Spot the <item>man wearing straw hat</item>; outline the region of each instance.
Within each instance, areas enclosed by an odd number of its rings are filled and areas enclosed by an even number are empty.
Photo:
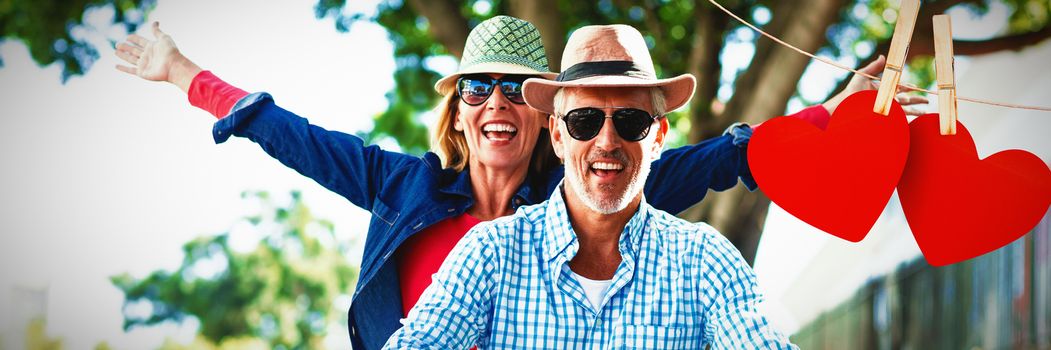
[[[648,205],[642,191],[652,163],[663,147],[668,126],[664,113],[687,104],[697,83],[692,75],[657,80],[647,47],[640,33],[627,25],[584,26],[569,38],[563,58],[564,70],[554,81],[531,79],[524,84],[524,98],[531,107],[552,115],[549,122],[554,150],[565,164],[565,179],[546,202],[520,208],[514,215],[476,226],[455,247],[401,327],[386,344],[386,348],[545,348],[549,349],[634,348],[658,349],[795,348],[784,335],[773,329],[756,308],[760,298],[753,273],[736,249],[720,234],[706,224],[689,223]]]

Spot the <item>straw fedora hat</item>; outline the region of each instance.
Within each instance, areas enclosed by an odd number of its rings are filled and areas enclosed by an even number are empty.
[[[439,80],[434,87],[439,94],[446,95],[454,91],[457,79],[463,74],[484,73],[491,73],[537,75],[549,79],[554,78],[557,74],[550,71],[539,31],[534,25],[524,20],[508,16],[496,16],[480,23],[472,29],[467,39],[458,71]]]
[[[570,37],[566,45],[561,64],[563,71],[554,80],[528,79],[523,86],[523,93],[526,103],[533,108],[548,114],[554,114],[553,99],[559,89],[565,87],[658,87],[663,90],[668,112],[676,110],[689,102],[696,87],[696,79],[690,74],[683,74],[669,79],[657,79],[648,48],[640,32],[631,26],[623,25],[593,25],[577,29]]]

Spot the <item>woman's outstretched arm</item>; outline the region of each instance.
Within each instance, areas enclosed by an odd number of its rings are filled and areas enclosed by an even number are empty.
[[[131,65],[118,65],[117,69],[149,81],[165,81],[177,86],[188,95],[190,103],[207,111],[219,118],[213,129],[213,135],[217,143],[225,142],[230,136],[244,137],[260,145],[262,149],[285,165],[367,210],[371,210],[375,199],[395,171],[411,165],[421,165],[420,158],[365,145],[363,140],[353,135],[324,129],[311,124],[305,119],[276,105],[272,97],[265,93],[250,94],[222,81],[187,58],[180,52],[172,38],[160,30],[158,22],[153,22],[152,29],[155,41],[133,34],[117,45],[116,55]]]

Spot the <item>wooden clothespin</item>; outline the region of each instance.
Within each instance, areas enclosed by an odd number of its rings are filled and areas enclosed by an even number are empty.
[[[900,80],[902,72],[917,18],[921,0],[902,0],[888,55],[885,69],[883,73],[873,111],[885,116],[889,114],[893,102],[897,93],[897,86]]]
[[[934,15],[933,20],[933,27],[936,61],[935,60],[938,89],[940,130],[941,135],[955,135],[957,120],[957,104],[954,73],[954,60],[951,25],[951,21],[949,15]]]

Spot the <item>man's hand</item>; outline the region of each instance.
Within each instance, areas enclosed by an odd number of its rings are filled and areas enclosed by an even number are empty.
[[[129,35],[125,41],[118,44],[116,48],[116,56],[131,64],[131,66],[117,65],[118,70],[134,75],[150,81],[166,81],[177,86],[186,93],[192,80],[201,70],[198,66],[181,54],[171,37],[160,30],[158,22],[153,22],[152,27],[153,34],[156,40],[152,41],[136,34]]]
[[[859,91],[868,90],[874,90],[879,88],[879,83],[860,75],[854,74],[844,90],[831,98],[822,105],[830,114],[834,112],[838,105],[849,96]],[[918,105],[928,104],[928,98],[921,96],[909,95],[904,92],[897,94],[895,99],[903,108],[907,115],[918,116],[928,113]],[[886,59],[882,54],[879,58],[858,71],[876,76],[883,72],[886,65]]]

